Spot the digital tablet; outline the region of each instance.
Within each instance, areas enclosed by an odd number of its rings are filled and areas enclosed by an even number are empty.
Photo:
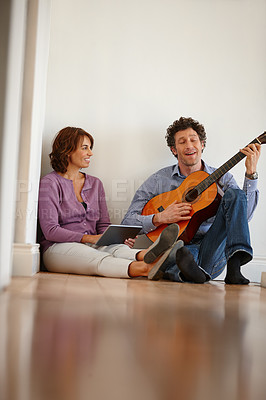
[[[96,245],[103,246],[107,246],[113,244],[120,244],[124,243],[125,240],[129,238],[135,238],[142,228],[141,226],[121,225],[110,225],[102,235],[100,238],[96,243]]]

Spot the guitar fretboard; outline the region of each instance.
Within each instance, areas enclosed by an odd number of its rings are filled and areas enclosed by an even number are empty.
[[[197,191],[198,195],[199,195],[209,187],[215,182],[217,181],[226,173],[245,157],[244,153],[239,152],[238,153],[234,155],[231,159],[226,162],[220,167],[216,170],[210,175],[197,185],[197,186],[193,189]],[[258,138],[254,139],[250,144],[255,143],[261,143],[258,139]]]

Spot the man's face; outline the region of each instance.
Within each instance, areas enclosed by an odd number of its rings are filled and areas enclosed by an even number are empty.
[[[183,165],[187,167],[199,166],[200,169],[201,163],[201,158],[203,147],[204,147],[198,136],[197,132],[191,128],[187,128],[187,129],[180,131],[175,134],[175,147],[172,147],[173,154],[177,156],[179,165],[181,166]]]

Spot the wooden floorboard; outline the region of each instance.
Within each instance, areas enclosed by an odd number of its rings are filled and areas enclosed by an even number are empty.
[[[7,400],[99,400],[104,399],[173,400],[264,400],[266,389],[266,289],[254,283],[247,286],[226,285],[221,281],[214,281],[203,285],[175,283],[165,281],[153,282],[146,279],[118,279],[61,274],[39,273],[31,278],[13,278],[10,286],[0,293],[0,400]]]

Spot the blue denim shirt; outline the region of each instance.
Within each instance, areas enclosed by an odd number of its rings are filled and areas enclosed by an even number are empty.
[[[153,215],[141,215],[143,209],[145,205],[150,199],[159,194],[173,190],[180,186],[180,184],[187,178],[181,174],[177,162],[177,164],[161,169],[149,177],[139,188],[136,192],[129,208],[121,224],[140,225],[143,227],[141,233],[147,233],[157,228],[152,224]],[[252,180],[244,178],[243,189],[247,197],[247,218],[250,220],[256,207],[258,202],[259,192],[257,188],[257,180]],[[229,171],[221,177],[218,183],[224,193],[229,187],[234,188],[239,188],[233,176]],[[195,236],[199,237],[205,234],[210,227],[214,219],[213,216],[201,224]],[[203,162],[204,170],[209,174],[213,173],[217,168],[212,167]]]

